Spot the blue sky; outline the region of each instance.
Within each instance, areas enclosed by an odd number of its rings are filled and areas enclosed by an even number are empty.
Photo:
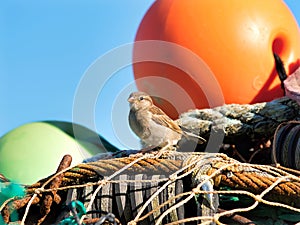
[[[0,100],[1,104],[0,119],[0,136],[16,127],[29,122],[44,120],[51,120],[72,121],[73,100],[78,86],[83,76],[88,72],[92,64],[113,49],[133,41],[139,24],[145,13],[154,0],[127,0],[121,1],[109,0],[70,1],[66,0],[22,1],[10,0],[0,2]],[[134,90],[132,68],[128,66],[113,74],[100,92],[95,103],[95,121],[97,132],[120,148],[138,148],[138,142],[130,132],[127,123],[128,105],[126,101],[127,93]],[[286,0],[286,2],[300,24],[300,5],[299,0]]]

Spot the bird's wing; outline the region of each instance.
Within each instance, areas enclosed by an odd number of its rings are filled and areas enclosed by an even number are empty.
[[[182,130],[181,129],[177,124],[176,122],[175,122],[170,118],[159,108],[155,106],[152,106],[149,110],[152,114],[152,120],[158,124],[169,128],[178,133],[182,134]]]

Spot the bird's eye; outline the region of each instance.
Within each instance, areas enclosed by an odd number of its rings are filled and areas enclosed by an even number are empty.
[[[144,99],[143,95],[142,97],[141,95],[139,98],[140,101]]]

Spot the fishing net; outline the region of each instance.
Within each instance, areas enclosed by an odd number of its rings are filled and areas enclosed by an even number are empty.
[[[278,164],[280,157],[286,155],[280,152],[291,142],[281,138],[274,138],[274,134],[285,136],[290,132],[280,132],[278,125],[292,121],[297,121],[299,117],[299,105],[289,98],[282,98],[270,102],[251,105],[227,105],[208,110],[195,110],[182,115],[179,122],[207,139],[212,131],[222,131],[224,135],[223,144],[216,149],[197,152],[179,149],[175,151],[164,151],[159,154],[155,151],[143,152],[131,150],[104,154],[84,163],[70,167],[72,157],[67,155],[62,159],[56,173],[33,184],[25,187],[26,196],[11,198],[5,201],[0,207],[2,217],[4,222],[10,224],[153,224],[252,224],[257,218],[252,217],[251,212],[258,209],[280,209],[283,213],[278,218],[287,223],[298,221],[300,210],[300,180],[298,168],[288,168]],[[292,158],[295,151],[290,150],[288,156]],[[13,211],[18,213],[17,219],[12,217]],[[196,146],[203,149],[210,146]]]

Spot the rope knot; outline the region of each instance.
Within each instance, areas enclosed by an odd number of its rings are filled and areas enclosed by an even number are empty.
[[[103,186],[107,184],[108,184],[108,180],[99,180],[97,183],[98,185]]]
[[[199,187],[194,188],[192,189],[192,193],[197,194],[199,194],[201,190],[200,191]]]
[[[39,195],[40,194],[43,192],[44,192],[45,189],[42,187],[35,189],[34,193]]]
[[[173,174],[169,176],[169,180],[172,181],[176,181],[178,177],[177,174]]]

